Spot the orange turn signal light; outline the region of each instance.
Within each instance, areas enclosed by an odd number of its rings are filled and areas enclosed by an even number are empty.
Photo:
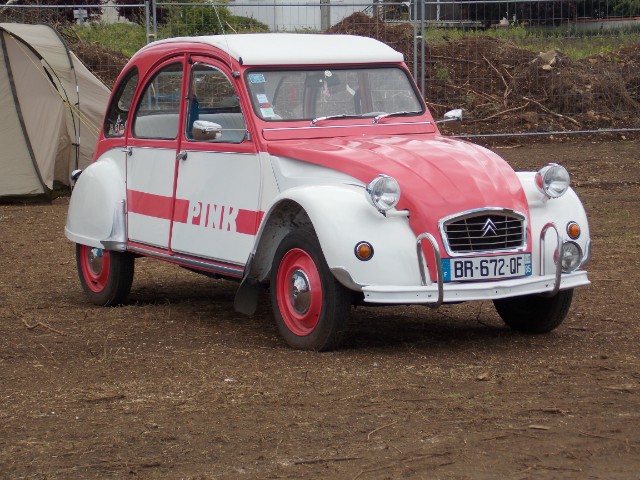
[[[579,237],[581,233],[581,229],[579,225],[575,222],[569,222],[567,225],[566,229],[567,233],[570,238],[575,240]]]
[[[367,261],[371,259],[374,253],[373,246],[367,242],[363,241],[358,243],[357,243],[355,247],[354,252],[357,258],[362,261]]]

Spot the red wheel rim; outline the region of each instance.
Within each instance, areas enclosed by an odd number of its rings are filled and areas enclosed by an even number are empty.
[[[80,248],[80,260],[82,272],[86,285],[92,292],[99,293],[103,291],[108,281],[110,266],[110,256],[107,250],[82,245]]]
[[[306,336],[313,332],[319,321],[322,308],[322,289],[319,272],[313,260],[308,253],[300,249],[292,249],[284,255],[278,268],[276,291],[278,306],[284,322],[291,332],[299,336]]]

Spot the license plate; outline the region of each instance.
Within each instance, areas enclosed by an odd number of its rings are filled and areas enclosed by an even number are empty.
[[[532,272],[531,259],[531,253],[524,253],[526,254],[483,257],[464,257],[458,258],[442,259],[442,264],[443,278],[444,282],[502,279],[515,277],[530,276]]]

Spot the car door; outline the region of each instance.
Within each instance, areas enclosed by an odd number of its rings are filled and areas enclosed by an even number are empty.
[[[187,101],[185,108],[185,120],[184,137],[179,154],[174,220],[172,228],[171,243],[172,251],[225,262],[236,265],[244,265],[252,248],[262,214],[259,210],[261,179],[261,169],[256,147],[248,132],[241,99],[233,84],[230,73],[225,65],[211,59],[194,57],[190,59]]]
[[[166,249],[170,247],[170,233],[173,210],[174,184],[176,165],[176,153],[180,144],[181,106],[184,61],[182,56],[165,62],[149,77],[138,98],[127,143],[127,224],[129,241]]]

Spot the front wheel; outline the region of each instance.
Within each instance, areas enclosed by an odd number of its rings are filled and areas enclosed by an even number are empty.
[[[566,317],[572,303],[573,289],[561,291],[551,297],[546,297],[538,295],[531,295],[495,300],[494,304],[497,311],[505,323],[514,330],[530,333],[547,333],[558,327]]]
[[[320,351],[334,349],[340,344],[347,328],[351,305],[351,292],[334,279],[328,267],[315,232],[306,230],[298,230],[290,233],[282,240],[276,252],[271,269],[270,287],[272,307],[280,333],[291,347],[299,349]]]
[[[134,272],[134,257],[131,253],[117,252],[76,244],[76,261],[79,278],[83,289],[92,303],[101,306],[112,306],[120,304],[126,300],[131,288]]]

